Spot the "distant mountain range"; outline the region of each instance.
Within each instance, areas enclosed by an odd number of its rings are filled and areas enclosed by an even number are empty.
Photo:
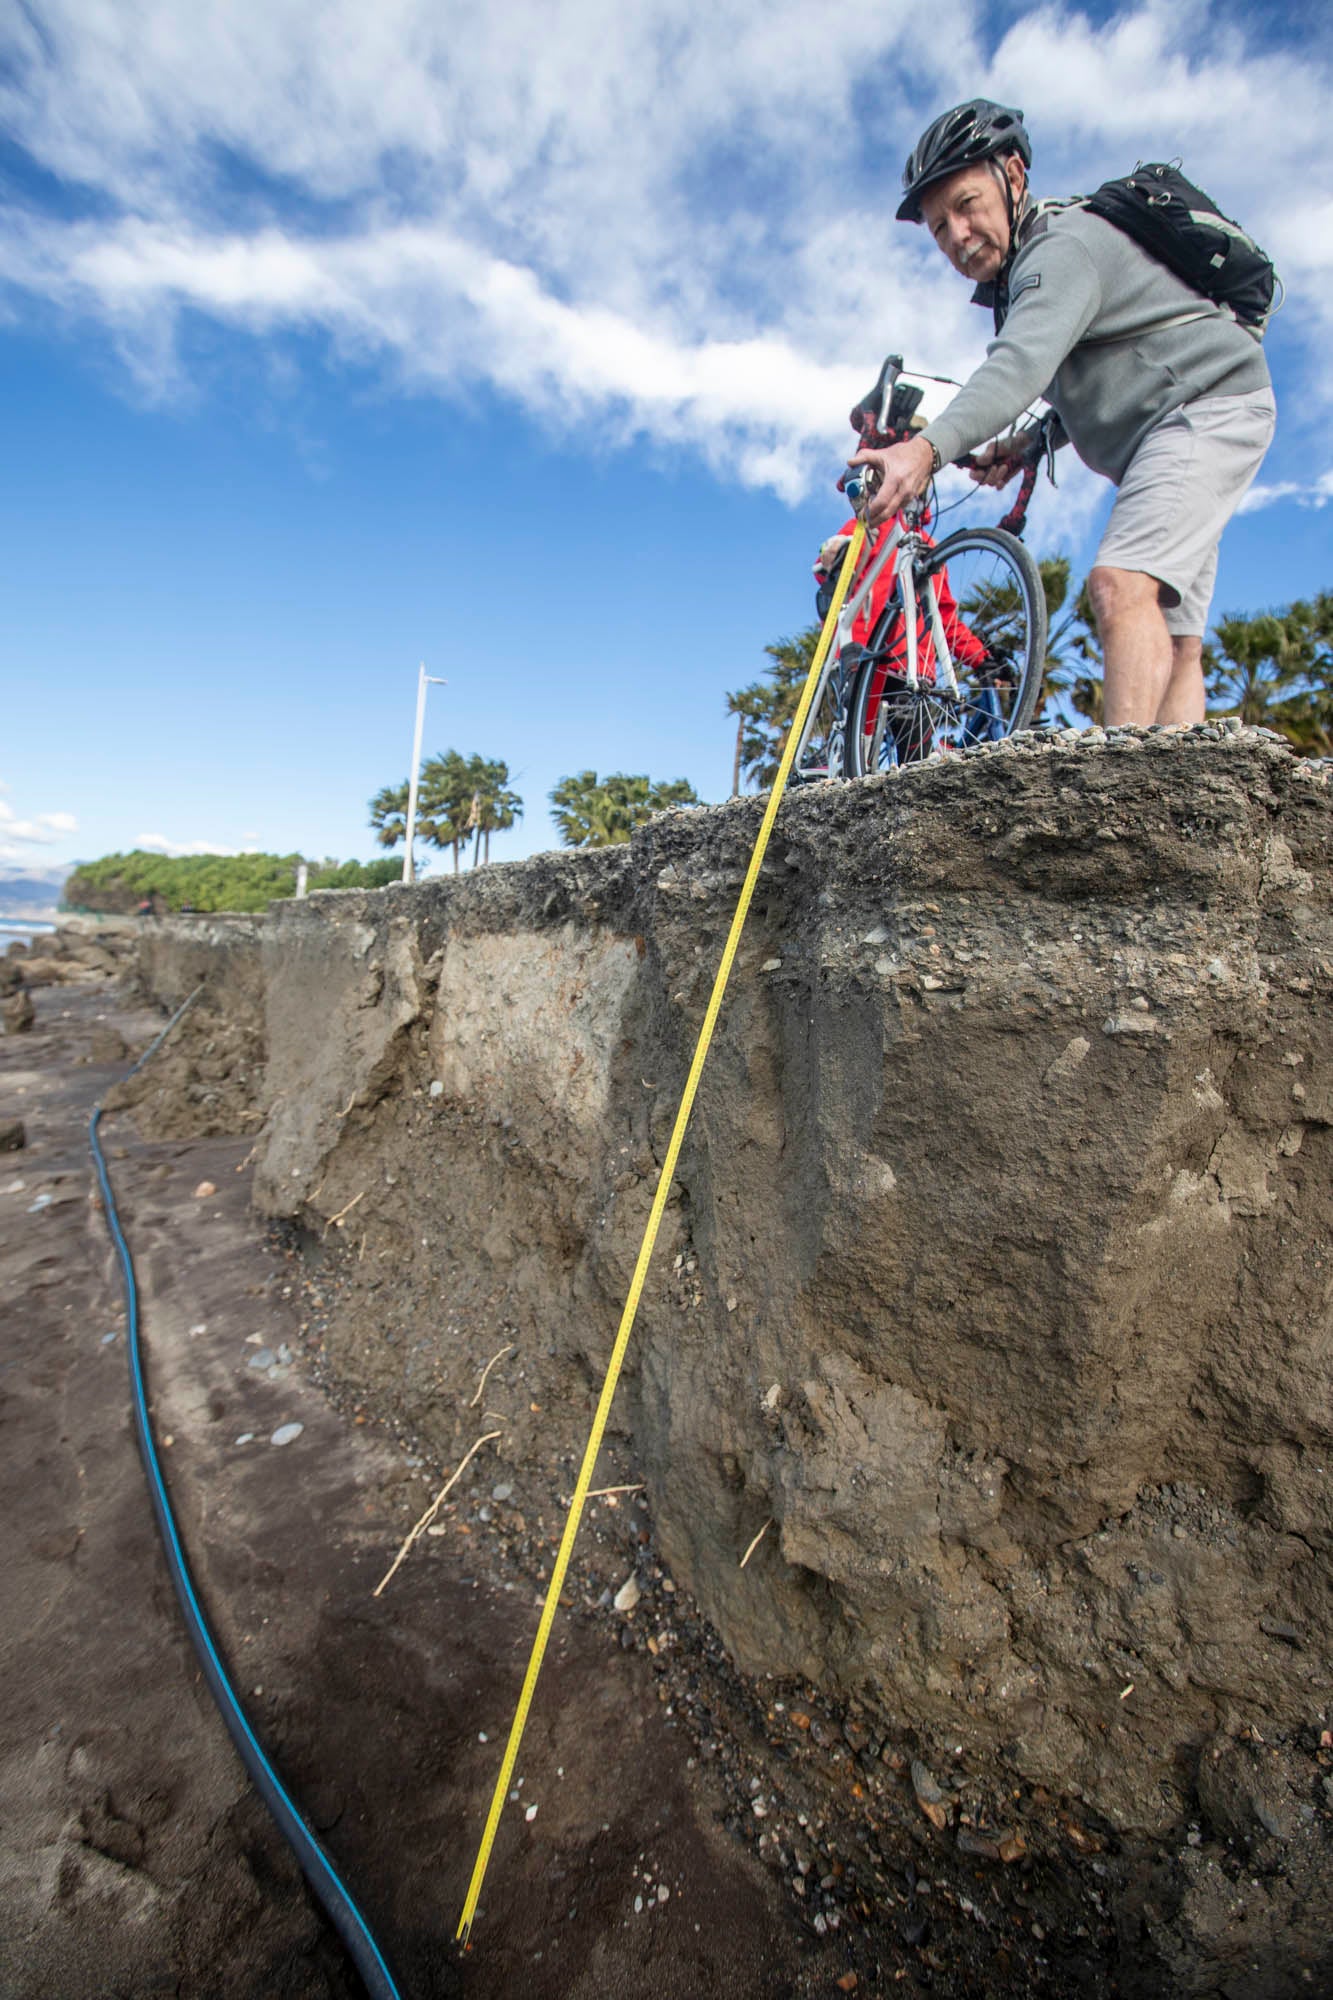
[[[72,872],[72,865],[59,865],[47,868],[10,867],[0,875],[0,915],[40,919],[54,916],[65,881]]]

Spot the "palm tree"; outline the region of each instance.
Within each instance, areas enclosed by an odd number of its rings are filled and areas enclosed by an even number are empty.
[[[474,754],[467,762],[467,775],[472,788],[468,820],[475,832],[473,866],[477,861],[479,847],[484,861],[489,861],[490,833],[510,828],[523,813],[523,800],[516,791],[508,789],[509,769],[504,760],[489,760]]]
[[[467,837],[473,787],[467,760],[453,748],[425,760],[422,766],[418,799],[419,823],[423,839],[440,849],[451,848],[454,874],[458,874],[460,851]]]
[[[738,717],[733,760],[731,795],[735,796],[740,793],[742,768],[747,759],[747,746],[753,751],[758,747],[760,730],[767,712],[771,690],[762,683],[755,683],[726,695],[727,713]]]
[[[489,760],[476,753],[466,758],[453,748],[423,761],[419,778],[415,837],[439,849],[451,848],[455,875],[459,870],[459,858],[470,832],[475,833],[474,864],[484,841],[485,859],[489,859],[489,834],[512,826],[523,811],[522,797],[508,788],[509,768],[502,760]],[[406,839],[407,782],[382,789],[370,803],[370,816],[380,844],[391,848]]]
[[[654,814],[672,806],[700,804],[699,797],[687,780],[653,781],[645,774],[612,773],[600,781],[595,770],[589,769],[561,780],[550,794],[554,818],[567,847],[603,847],[628,841],[634,828],[644,823]]]
[[[773,784],[823,627],[816,624],[764,647],[771,663],[765,670],[766,678],[727,695],[727,711],[739,717],[734,765],[734,789],[739,790],[741,772],[761,790]]]
[[[1048,694],[1056,695],[1078,714],[1099,725],[1103,721],[1102,654],[1093,607],[1086,581],[1080,586],[1072,605],[1067,608],[1070,567],[1069,558],[1044,558],[1038,565],[1047,601],[1048,635],[1040,711]]]
[[[378,844],[391,849],[406,838],[406,816],[409,788],[406,780],[399,785],[383,787],[369,803],[370,824],[376,831]]]
[[[1285,609],[1247,617],[1234,615],[1221,619],[1214,629],[1215,646],[1205,648],[1205,670],[1211,713],[1237,715],[1244,723],[1275,728],[1302,754],[1327,755],[1333,752],[1333,593],[1321,592],[1314,600],[1298,600]]]
[[[1100,666],[1101,658],[1091,604],[1085,584],[1069,603],[1071,565],[1068,556],[1041,558],[1037,564],[1047,612],[1047,637],[1041,688],[1034,712],[1034,721],[1041,717],[1049,696],[1066,698],[1077,712],[1090,715],[1093,702],[1100,710],[1100,685],[1077,667]],[[992,653],[1005,654],[1022,635],[1023,604],[1016,584],[986,582],[971,591],[958,607],[965,623]]]

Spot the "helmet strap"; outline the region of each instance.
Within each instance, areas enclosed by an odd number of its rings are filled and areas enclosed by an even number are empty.
[[[1016,237],[1018,225],[1028,208],[1030,197],[1025,179],[1021,198],[1016,198],[1007,170],[1006,160],[1014,155],[992,156],[989,163],[1004,191],[1008,224],[1009,242],[1002,263],[1002,270],[1006,271],[1016,252]]]

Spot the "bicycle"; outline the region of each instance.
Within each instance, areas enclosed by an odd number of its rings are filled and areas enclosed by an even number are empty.
[[[1015,733],[1030,725],[1040,695],[1047,631],[1045,596],[1035,562],[1019,538],[1040,466],[1038,456],[1024,470],[1017,500],[997,528],[963,528],[935,544],[925,532],[930,509],[925,498],[910,502],[876,549],[871,542],[847,594],[795,759],[794,776],[806,780],[863,776],[893,765],[920,761],[934,751],[961,750]],[[912,436],[923,390],[904,381],[902,356],[887,357],[874,388],[852,411],[850,420],[864,447],[879,448]],[[852,628],[887,564],[893,564],[892,591],[863,646],[851,640]],[[838,482],[860,515],[871,495],[859,466]]]

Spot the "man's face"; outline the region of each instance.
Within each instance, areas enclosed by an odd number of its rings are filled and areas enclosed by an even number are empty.
[[[965,168],[928,188],[921,196],[922,217],[935,242],[958,272],[976,283],[991,282],[997,275],[1009,248],[1010,232],[1005,187],[989,161]],[[1012,158],[1003,162],[1003,169],[1016,193],[1021,189],[1021,164]]]

